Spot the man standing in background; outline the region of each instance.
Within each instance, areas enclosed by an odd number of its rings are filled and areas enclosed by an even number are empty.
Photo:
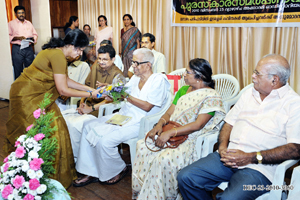
[[[32,46],[37,40],[38,35],[32,24],[32,23],[25,19],[25,8],[22,6],[16,6],[14,9],[15,14],[17,18],[13,20],[8,23],[9,34],[9,38],[12,45],[12,61],[14,69],[14,76],[16,80],[19,77],[23,70],[23,66],[27,67],[31,64],[34,59],[34,54]],[[21,42],[22,40],[25,46],[26,45],[27,42],[27,47],[21,48]],[[24,41],[26,40],[26,39],[31,41],[29,42]]]

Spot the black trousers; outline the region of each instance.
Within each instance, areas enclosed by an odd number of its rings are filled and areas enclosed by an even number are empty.
[[[31,45],[28,47],[21,50],[20,49],[20,45],[14,44],[12,46],[12,61],[14,69],[14,76],[16,80],[22,73],[24,67],[28,67],[33,62],[34,58],[34,54],[33,49]]]

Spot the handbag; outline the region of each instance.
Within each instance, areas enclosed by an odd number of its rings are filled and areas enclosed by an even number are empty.
[[[180,135],[182,136],[171,137],[167,142],[165,147],[163,148],[176,148],[181,144],[188,139],[188,135]],[[166,125],[163,126],[162,131],[164,132],[171,129],[176,128],[182,126],[178,123],[173,121],[169,121]],[[146,141],[149,136],[149,133],[148,133],[145,138],[145,144],[147,148],[151,151],[156,152],[161,150],[162,149],[156,150],[150,149],[148,146]]]

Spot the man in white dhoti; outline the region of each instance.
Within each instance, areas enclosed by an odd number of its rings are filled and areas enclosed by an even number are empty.
[[[129,122],[122,126],[118,126],[105,123],[107,121],[115,114],[92,120],[84,123],[80,144],[78,158],[76,165],[76,171],[86,175],[73,182],[73,185],[77,187],[83,186],[93,182],[97,182],[99,179],[101,183],[110,185],[118,182],[125,176],[128,171],[125,163],[119,154],[117,145],[125,141],[138,136],[140,121],[142,117],[156,113],[162,108],[166,101],[170,86],[170,85],[165,75],[160,73],[153,74],[152,69],[152,65],[154,61],[153,53],[149,49],[144,48],[135,50],[133,54],[132,65],[134,68],[134,75],[126,85],[128,95],[126,95],[127,101],[117,114],[133,117]]]

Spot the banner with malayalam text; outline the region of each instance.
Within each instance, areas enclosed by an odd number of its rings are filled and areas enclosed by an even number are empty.
[[[171,26],[190,26],[213,27],[300,27],[300,0],[172,0],[172,17]]]

